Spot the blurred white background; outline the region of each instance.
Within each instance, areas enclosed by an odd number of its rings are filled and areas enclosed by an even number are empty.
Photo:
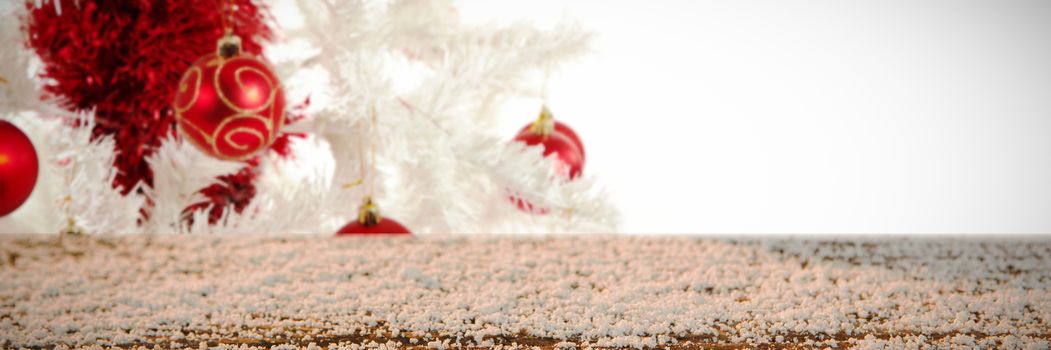
[[[810,233],[924,233],[1051,232],[1051,1],[834,1],[697,1],[675,0],[648,1],[462,0],[459,9],[464,20],[478,23],[529,20],[543,26],[565,19],[575,20],[598,35],[593,54],[551,75],[548,98],[556,117],[574,127],[585,141],[588,159],[585,172],[596,175],[615,195],[624,216],[625,232]],[[509,104],[501,117],[508,137],[536,116],[539,101],[526,99]]]

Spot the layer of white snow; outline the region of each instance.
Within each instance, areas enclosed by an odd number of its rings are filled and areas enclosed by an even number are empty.
[[[123,346],[154,345],[185,348],[288,345],[292,348],[418,348],[499,347],[508,348],[667,347],[692,348],[717,345],[766,347],[789,342],[809,348],[971,348],[1048,349],[1051,317],[1051,237],[1016,237],[756,238],[745,240],[709,237],[569,236],[564,237],[484,236],[336,239],[330,237],[168,236],[78,237],[0,235],[0,348]]]

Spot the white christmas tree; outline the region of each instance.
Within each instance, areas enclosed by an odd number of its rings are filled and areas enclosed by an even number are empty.
[[[556,171],[554,157],[543,158],[541,147],[528,147],[496,132],[496,112],[509,97],[542,95],[543,87],[529,76],[553,71],[560,63],[586,52],[590,35],[567,23],[544,32],[524,23],[504,27],[462,25],[451,1],[376,1],[298,0],[274,13],[276,18],[302,17],[301,26],[286,26],[266,51],[291,101],[312,96],[306,119],[288,125],[284,130],[307,133],[307,138],[292,140],[292,157],[263,156],[259,166],[256,195],[240,214],[228,209],[219,221],[209,225],[206,211],[195,212],[193,220],[184,220],[185,207],[206,200],[197,192],[220,176],[234,172],[244,164],[210,158],[177,136],[166,139],[148,160],[154,175],[154,185],[125,195],[113,187],[113,141],[107,138],[90,139],[90,125],[73,127],[75,121],[90,123],[91,115],[70,113],[39,99],[38,65],[31,51],[23,48],[18,21],[3,21],[0,34],[5,50],[1,52],[0,117],[13,122],[29,135],[40,155],[42,169],[35,193],[22,208],[0,220],[0,232],[170,233],[333,232],[357,216],[357,209],[367,195],[375,199],[385,215],[396,219],[417,233],[450,232],[615,232],[619,215],[589,173],[566,182]],[[515,196],[547,210],[543,215],[517,209],[510,196]],[[5,5],[2,18],[18,18],[24,9],[17,3]],[[144,206],[149,215],[139,215]]]

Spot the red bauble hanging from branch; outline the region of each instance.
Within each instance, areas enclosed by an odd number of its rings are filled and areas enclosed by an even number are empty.
[[[183,75],[176,92],[173,104],[180,132],[203,152],[219,159],[242,160],[252,157],[272,144],[285,119],[285,102],[282,86],[268,65],[253,55],[240,52],[240,39],[235,36],[228,36],[220,41],[217,52],[200,58]]]
[[[555,155],[557,160],[555,165],[558,173],[564,175],[566,179],[572,179],[577,177],[582,173],[585,161],[582,143],[576,133],[565,124],[555,121],[547,107],[544,106],[537,120],[523,128],[514,139],[514,141],[522,142],[529,146],[540,146],[544,148],[543,156]]]
[[[0,119],[0,217],[7,215],[19,208],[32,193],[36,183],[39,169],[39,160],[35,149],[29,138],[18,128],[14,124]]]
[[[578,149],[582,161],[586,159],[585,154],[584,146],[581,140],[574,130],[567,125],[557,120],[554,120],[552,114],[545,105],[541,112],[541,118],[534,122],[525,126],[518,132],[517,136],[526,137],[530,134],[540,134],[545,128],[549,128],[550,133],[557,133],[571,141]],[[538,123],[551,123],[550,126],[544,125],[538,125]]]
[[[585,162],[585,157],[583,144],[578,135],[566,124],[556,121],[548,108],[544,106],[541,111],[540,116],[532,123],[524,127],[515,137],[514,141],[522,142],[529,146],[539,146],[544,148],[543,154],[545,157],[554,154],[556,158],[555,166],[557,172],[565,180],[571,180],[581,175]],[[521,210],[535,214],[543,215],[548,213],[548,209],[539,207],[526,200],[515,195],[510,195],[511,201]]]
[[[242,48],[246,53],[257,54],[262,52],[261,42],[271,38],[266,11],[253,0],[137,1],[109,0],[82,1],[51,0],[37,8],[32,0],[25,2],[30,11],[26,19],[27,43],[42,59],[45,82],[44,90],[70,110],[93,110],[95,114],[95,136],[112,135],[116,143],[117,153],[115,163],[119,170],[116,181],[124,189],[133,188],[140,180],[152,185],[152,173],[145,159],[156,149],[161,139],[170,133],[175,122],[175,114],[170,105],[181,75],[203,54],[214,51],[217,39],[224,35],[224,22],[236,24],[232,30],[243,39]],[[61,14],[49,3],[61,1]],[[224,6],[236,6],[236,12],[223,12]]]
[[[405,227],[393,219],[382,217],[377,206],[372,201],[370,197],[366,197],[365,203],[359,209],[358,219],[349,223],[338,230],[337,236],[362,235],[388,234],[393,235],[411,235],[411,232]]]
[[[153,175],[146,159],[154,152],[162,139],[171,133],[175,123],[175,113],[171,106],[181,76],[201,55],[215,50],[216,40],[222,37],[228,27],[241,38],[243,52],[258,55],[263,51],[261,43],[273,36],[265,6],[254,0],[134,1],[117,0],[46,0],[38,6],[39,1],[23,1],[29,12],[24,20],[28,46],[38,54],[42,63],[44,91],[68,110],[94,110],[95,122],[94,136],[110,135],[114,138],[117,150],[114,165],[119,169],[114,185],[128,191],[141,181],[151,187]],[[228,201],[242,209],[252,197],[254,170],[248,166],[235,175],[219,177],[220,182],[205,190],[208,197],[223,193],[226,202],[212,201],[221,210]],[[55,1],[61,2],[61,15],[53,5]],[[225,6],[237,11],[223,11]]]
[[[555,166],[556,172],[566,178],[570,179],[575,178],[581,174],[584,164],[584,160],[583,155],[580,150],[569,138],[557,133],[553,133],[546,135],[529,133],[519,135],[513,140],[522,142],[529,146],[538,146],[543,147],[545,157],[554,154],[556,158]]]

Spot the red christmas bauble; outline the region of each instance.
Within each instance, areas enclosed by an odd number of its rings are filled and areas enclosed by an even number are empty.
[[[383,217],[380,213],[379,208],[373,202],[371,196],[366,196],[364,203],[358,208],[358,218],[341,228],[337,232],[336,236],[359,235],[392,234],[400,235],[403,234],[412,234],[409,230],[399,223],[391,219]]]
[[[5,216],[20,207],[31,194],[36,184],[39,168],[38,156],[33,145],[28,137],[12,123],[0,119],[0,216]]]
[[[388,218],[382,218],[379,222],[373,225],[362,224],[359,220],[355,220],[341,228],[337,233],[337,236],[354,235],[387,234],[411,234],[411,232],[405,227],[396,221]]]
[[[553,129],[552,133],[558,133],[567,138],[575,144],[580,152],[581,160],[586,159],[585,155],[584,146],[578,135],[568,125],[556,120],[553,123]],[[519,131],[518,135],[529,133],[533,133],[532,129],[533,125],[529,124],[524,127]]]
[[[576,146],[572,140],[560,133],[553,132],[547,135],[530,132],[517,135],[513,140],[523,142],[528,146],[541,145],[544,149],[543,155],[546,157],[552,153],[556,154],[557,161],[555,166],[558,173],[568,175],[568,179],[573,179],[580,175],[583,169],[584,163],[584,159],[581,150]]]
[[[268,65],[253,55],[239,53],[227,58],[213,53],[203,57],[197,61],[184,73],[177,89],[173,105],[181,134],[204,152],[216,158],[230,160],[243,160],[253,156],[271,145],[285,121],[285,101],[281,84]]]

